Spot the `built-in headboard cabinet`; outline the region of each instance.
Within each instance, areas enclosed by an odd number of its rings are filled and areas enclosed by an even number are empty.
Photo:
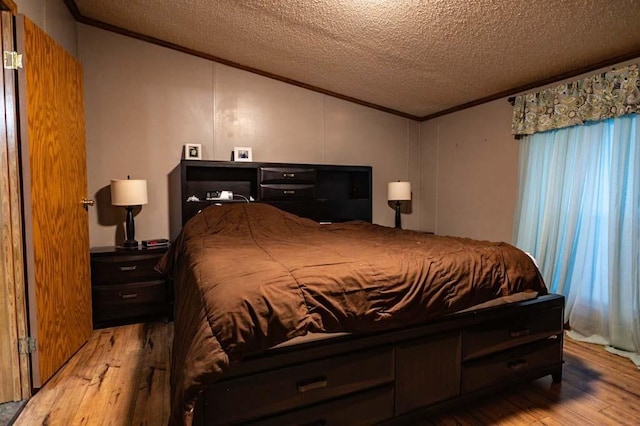
[[[209,200],[215,192],[230,191],[234,194],[233,202],[246,202],[246,200],[268,203],[289,212],[321,222],[339,222],[354,220],[372,221],[372,170],[370,166],[244,162],[182,160],[169,176],[171,240],[175,239],[183,225],[200,210],[217,201]]]

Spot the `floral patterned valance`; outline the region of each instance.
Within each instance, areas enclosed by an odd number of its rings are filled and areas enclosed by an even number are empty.
[[[535,93],[520,95],[515,98],[512,126],[512,133],[516,135],[524,135],[582,124],[588,121],[597,121],[628,114],[640,112],[640,89],[639,66],[635,64],[618,70],[613,70]]]

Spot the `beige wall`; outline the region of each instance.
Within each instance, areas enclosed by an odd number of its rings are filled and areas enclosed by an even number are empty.
[[[511,134],[512,108],[507,97],[421,123],[420,128],[420,140],[422,179],[419,229],[432,230],[439,234],[461,236],[498,241],[513,242],[514,215],[517,199],[519,149],[518,142]],[[573,81],[602,72],[638,63],[640,58],[636,58],[567,79],[559,81],[528,91],[533,92],[569,81]]]
[[[394,212],[386,203],[386,183],[391,180],[410,179],[414,186],[413,213],[403,217],[405,227],[418,229],[420,225],[420,123],[337,99],[243,71],[91,27],[78,24],[79,54],[84,70],[89,195],[96,198],[98,206],[89,213],[91,246],[112,245],[122,236],[122,210],[108,205],[109,179],[130,177],[148,179],[149,202],[136,217],[136,236],[138,240],[169,236],[167,174],[179,163],[183,143],[202,143],[204,159],[228,160],[233,146],[252,146],[255,161],[355,164],[373,165],[373,218],[375,223],[393,225]]]
[[[421,139],[423,184],[421,196],[424,207],[420,211],[420,228],[434,230],[437,234],[460,236],[482,239],[511,242],[517,191],[518,157],[518,143],[510,133],[512,107],[505,98],[421,123]]]
[[[168,197],[166,175],[179,161],[183,143],[202,143],[205,159],[228,160],[233,146],[252,146],[255,161],[307,162],[372,165],[374,170],[374,222],[386,225],[393,224],[393,210],[386,204],[386,182],[397,179],[410,180],[413,186],[412,214],[402,216],[405,228],[433,231],[442,234],[511,242],[517,189],[518,143],[510,133],[511,107],[505,98],[421,123],[405,119],[222,65],[87,26],[75,23],[62,0],[16,0],[19,10],[57,39],[66,49],[80,57],[84,67],[89,196],[96,197],[99,204],[90,214],[91,245],[112,245],[122,234],[122,212],[104,204],[110,178],[131,177],[149,179],[149,203],[137,216],[137,238],[168,237]]]
[[[29,19],[46,32],[67,50],[72,55],[77,56],[77,32],[75,20],[62,0],[14,0],[18,8],[18,13],[26,15]]]

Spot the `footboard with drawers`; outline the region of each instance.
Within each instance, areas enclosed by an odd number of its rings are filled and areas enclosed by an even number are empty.
[[[248,359],[206,390],[201,396],[195,409],[194,425],[241,424],[282,425],[304,425],[406,423],[410,424],[436,410],[442,410],[504,387],[551,374],[556,382],[561,380],[562,371],[563,321],[564,297],[556,295],[545,295],[535,299],[451,315],[433,323],[370,335],[342,335],[332,338],[275,348]]]

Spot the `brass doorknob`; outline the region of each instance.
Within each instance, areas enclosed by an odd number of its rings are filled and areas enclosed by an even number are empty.
[[[83,198],[81,202],[83,206],[83,208],[87,211],[89,206],[93,206],[95,205],[95,201],[93,200]]]

